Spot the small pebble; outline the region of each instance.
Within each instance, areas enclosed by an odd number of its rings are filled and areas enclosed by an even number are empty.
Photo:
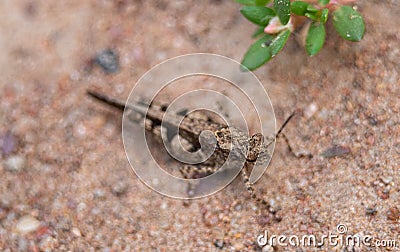
[[[19,219],[17,224],[16,227],[17,231],[22,234],[26,234],[37,230],[39,228],[40,224],[40,222],[36,219],[31,216],[27,215],[28,216],[24,216]]]
[[[224,247],[225,243],[223,240],[215,240],[214,243],[215,247],[220,248],[218,249],[222,249]]]
[[[270,245],[268,244],[262,248],[262,252],[273,252],[274,250],[274,248]]]
[[[11,156],[5,160],[4,168],[8,171],[13,172],[20,172],[25,169],[26,161],[24,157],[17,155],[13,155],[15,156]]]
[[[377,211],[375,208],[367,208],[366,210],[366,214],[369,215],[376,215]]]
[[[115,73],[119,70],[119,59],[118,54],[114,51],[110,49],[105,49],[96,55],[95,59],[95,63],[101,67],[106,74],[110,74]]]
[[[72,233],[73,234],[77,237],[81,237],[81,235],[82,237],[81,232],[78,228],[74,227],[74,229],[73,227],[71,231]]]
[[[377,119],[372,116],[367,116],[368,121],[370,125],[375,126],[379,123],[378,122]]]
[[[128,189],[128,184],[126,182],[122,181],[118,181],[117,183],[112,186],[112,193],[117,196],[120,196],[126,193]]]
[[[261,226],[267,226],[265,225],[270,224],[271,220],[272,219],[268,216],[263,214],[258,217],[257,218],[257,223]]]
[[[216,225],[218,222],[218,216],[217,216],[213,213],[208,211],[204,214],[203,218],[204,224],[211,227]]]
[[[390,195],[389,193],[391,193],[386,189],[382,189],[384,190],[378,190],[377,195],[378,193],[378,196],[382,199],[388,199]]]
[[[78,212],[81,212],[85,210],[87,207],[87,205],[83,202],[82,202],[78,204],[76,208],[77,213]]]
[[[281,209],[281,207],[279,203],[280,202],[276,202],[278,201],[274,199],[270,199],[268,203],[269,203],[270,207],[269,206],[269,210],[271,213],[275,213]]]
[[[39,244],[40,251],[54,251],[58,246],[58,242],[55,238],[51,236],[48,236],[42,240],[41,241]]]
[[[278,222],[282,221],[283,217],[281,214],[282,213],[277,212],[279,213],[275,213],[274,216],[274,220]]]
[[[342,156],[346,155],[350,153],[350,149],[348,147],[337,145],[333,145],[335,146],[330,147],[323,151],[320,155],[325,158],[330,158]]]
[[[304,114],[307,119],[309,119],[317,112],[318,108],[316,104],[315,103],[311,103],[304,111]]]
[[[0,137],[0,145],[2,149],[3,155],[8,155],[15,151],[16,147],[16,140],[14,136],[9,132],[4,135],[5,136]]]
[[[394,177],[386,177],[381,179],[383,183],[387,185],[388,184],[392,182],[393,178]]]
[[[100,188],[98,188],[94,190],[93,193],[94,197],[97,198],[103,199],[106,198],[105,195],[105,191]]]
[[[400,218],[400,210],[396,207],[391,207],[389,210],[387,217],[388,220],[394,221],[398,221]]]
[[[238,205],[235,205],[234,209],[237,211],[241,211],[243,207],[241,204],[236,204]]]

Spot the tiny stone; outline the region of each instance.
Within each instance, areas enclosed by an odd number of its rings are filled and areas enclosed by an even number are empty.
[[[2,147],[2,151],[4,155],[8,155],[15,151],[16,147],[16,140],[14,136],[9,132],[4,135],[5,136],[0,137],[0,146]]]
[[[396,207],[391,207],[389,210],[387,217],[388,220],[394,221],[398,221],[400,218],[400,210]]]
[[[36,219],[28,215],[20,218],[16,226],[17,231],[22,234],[26,234],[34,231],[38,229],[40,225],[40,222]]]
[[[262,248],[262,252],[273,252],[274,250],[274,248],[270,245],[268,244]]]
[[[128,186],[126,182],[122,181],[118,181],[117,183],[112,186],[112,193],[117,196],[120,196],[126,193],[128,189]]]
[[[367,208],[366,210],[366,214],[369,215],[375,215],[377,212],[378,211],[374,208]]]
[[[279,222],[282,221],[283,217],[280,213],[275,213],[274,216],[275,221]]]
[[[110,49],[105,49],[96,55],[95,59],[95,63],[99,65],[104,71],[106,74],[110,74],[115,73],[119,70],[119,59],[118,54],[114,51]]]
[[[382,199],[388,199],[389,197],[389,191],[385,189],[384,190],[380,191],[382,190],[378,191],[378,196]]]
[[[264,226],[270,223],[271,221],[270,217],[266,215],[261,215],[257,218],[257,222],[260,226]]]
[[[392,183],[393,177],[386,177],[381,179],[383,183],[387,185],[387,183],[388,185],[391,181]]]
[[[236,211],[241,211],[243,207],[242,206],[241,204],[238,204],[234,207]]]
[[[42,240],[39,244],[40,251],[54,251],[54,249],[58,247],[58,241],[54,238],[52,236],[48,236]]]
[[[10,156],[10,157],[6,159],[4,166],[7,171],[14,172],[20,172],[25,168],[26,162],[24,157],[17,155],[13,155],[15,156]]]
[[[93,193],[95,198],[105,198],[105,191],[99,188],[98,188],[94,190]]]
[[[87,205],[83,202],[82,202],[78,204],[76,208],[77,211],[79,212],[84,211],[87,207]]]
[[[330,147],[323,151],[320,155],[325,158],[331,158],[335,157],[342,156],[346,155],[350,153],[350,149],[347,147],[337,145],[333,145],[335,146]]]
[[[71,231],[72,233],[73,234],[77,237],[81,237],[81,235],[82,237],[81,232],[78,228],[74,227],[74,229],[73,227]]]
[[[214,244],[217,248],[222,249],[224,247],[225,243],[223,240],[216,240],[215,239]]]
[[[315,103],[311,103],[304,111],[304,114],[307,119],[309,119],[317,112],[318,108],[316,104]]]
[[[375,126],[379,123],[378,122],[375,118],[371,116],[367,116],[368,121],[370,125]]]
[[[162,208],[163,210],[168,208],[168,203],[166,202],[162,202],[160,206],[161,210]]]
[[[270,207],[269,210],[271,213],[275,213],[281,209],[281,207],[279,203],[280,202],[278,202],[274,199],[270,199],[268,203],[269,203]]]

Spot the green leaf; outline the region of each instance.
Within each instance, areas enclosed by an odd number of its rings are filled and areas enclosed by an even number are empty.
[[[323,6],[327,5],[330,1],[331,0],[318,0],[319,3]]]
[[[321,12],[320,20],[322,23],[326,23],[328,19],[329,10],[327,9],[323,9]]]
[[[271,51],[267,44],[271,43],[273,36],[267,34],[253,44],[250,47],[246,53],[241,63],[244,67],[242,70],[254,70],[259,67],[272,58]]]
[[[260,26],[252,35],[252,38],[255,38],[261,35],[262,34],[264,34],[264,27]]]
[[[291,12],[295,14],[300,16],[304,16],[307,10],[309,3],[308,3],[301,1],[295,1],[291,3]]]
[[[270,0],[255,0],[255,5],[260,6],[265,6],[266,4],[270,2]]]
[[[307,7],[307,12],[311,13],[315,13],[318,12],[318,9],[313,6],[314,5],[309,4]]]
[[[279,53],[283,48],[287,41],[291,32],[290,30],[285,30],[280,33],[275,38],[269,46],[271,51],[271,56],[273,57]]]
[[[286,25],[288,22],[290,18],[290,0],[274,0],[274,8],[277,13],[278,16],[280,21],[283,25]]]
[[[306,39],[306,47],[307,53],[311,56],[312,56],[318,53],[322,47],[324,43],[325,39],[325,28],[323,24],[324,23],[317,22],[313,22],[309,28],[308,33]]]
[[[360,13],[352,8],[348,6],[342,6],[333,13],[333,23],[336,30],[340,36],[347,40],[355,42],[359,41],[362,39],[365,32],[365,26],[364,21]]]
[[[318,17],[316,13],[311,13],[307,12],[306,14],[305,12],[305,16],[315,21],[318,20]]]
[[[253,6],[256,5],[255,0],[236,0],[234,1],[243,5],[249,6]]]
[[[244,17],[245,17],[250,21],[258,25],[262,26],[266,26],[269,22],[275,15],[275,11],[270,8],[265,7],[261,6],[246,6],[241,8],[241,10],[240,10]]]

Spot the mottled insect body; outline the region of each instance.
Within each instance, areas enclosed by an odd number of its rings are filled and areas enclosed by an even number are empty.
[[[169,139],[167,143],[174,154],[181,157],[190,154],[192,159],[195,152],[195,159],[203,160],[207,153],[212,153],[205,161],[194,165],[182,165],[180,171],[185,179],[201,178],[218,171],[224,164],[228,160],[228,156],[233,155],[231,162],[235,162],[244,161],[244,166],[240,171],[247,189],[253,199],[264,204],[268,204],[262,199],[257,197],[252,186],[249,181],[249,174],[256,162],[264,162],[267,164],[272,155],[271,148],[276,136],[270,136],[266,138],[260,133],[255,134],[250,137],[243,132],[233,127],[229,127],[223,124],[214,121],[203,114],[194,115],[190,114],[184,117],[164,117],[166,108],[163,106],[138,104],[126,104],[123,102],[94,91],[88,91],[89,95],[94,98],[121,110],[128,109],[133,121],[138,115],[145,116],[145,129],[162,139],[162,134],[166,134],[164,139]],[[282,129],[293,115],[293,113],[286,121],[277,134],[280,134]],[[163,130],[162,126],[166,127],[167,131]],[[179,149],[183,147],[184,151]]]

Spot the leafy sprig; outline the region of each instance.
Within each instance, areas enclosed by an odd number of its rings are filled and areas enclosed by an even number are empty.
[[[304,16],[309,24],[307,34],[305,40],[305,48],[308,54],[312,56],[318,53],[324,45],[326,34],[325,25],[328,20],[329,16],[333,16],[333,25],[340,36],[347,40],[355,42],[362,40],[365,30],[365,26],[364,21],[360,13],[353,8],[344,4],[353,0],[321,0],[310,2],[311,0],[306,1],[274,0],[272,4],[270,0],[234,0],[244,6],[240,10],[244,17],[259,27],[257,29],[253,35],[253,38],[259,38],[256,42],[251,45],[243,58],[242,63],[246,70],[254,70],[266,63],[282,50],[290,35],[299,26],[299,22]]]

